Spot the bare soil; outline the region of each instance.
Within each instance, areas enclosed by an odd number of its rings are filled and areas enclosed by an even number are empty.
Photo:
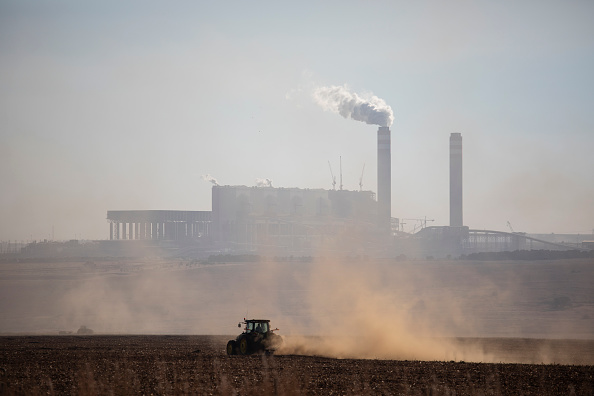
[[[228,336],[104,335],[74,336],[0,336],[0,394],[80,394],[84,395],[107,394],[158,394],[239,395],[264,394],[292,395],[365,394],[394,394],[415,395],[444,394],[469,395],[501,394],[514,395],[550,395],[565,394],[592,395],[594,391],[594,365],[526,364],[507,364],[429,361],[405,361],[362,359],[339,359],[316,356],[281,355],[226,356],[224,351]],[[485,348],[507,350],[508,354],[528,355],[544,341],[513,339],[490,339],[484,341]],[[569,355],[592,351],[594,341],[554,341],[551,347],[563,349]]]

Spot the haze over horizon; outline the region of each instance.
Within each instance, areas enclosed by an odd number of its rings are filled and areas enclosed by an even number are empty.
[[[107,210],[211,210],[211,184],[201,177],[210,174],[222,185],[255,185],[269,179],[275,187],[332,188],[328,160],[337,174],[339,156],[342,160],[344,189],[357,190],[364,163],[363,189],[376,191],[376,127],[323,110],[313,96],[322,87],[345,87],[356,95],[379,98],[393,110],[392,139],[392,217],[436,219],[431,225],[449,225],[449,135],[460,131],[464,140],[464,223],[471,228],[505,230],[508,220],[516,231],[535,233],[594,233],[594,154],[594,77],[594,3],[542,1],[490,3],[385,2],[213,3],[181,1],[174,5],[151,1],[83,3],[74,1],[39,2],[7,0],[0,3],[0,157],[4,159],[0,172],[0,240],[107,239],[110,231],[105,219]]]

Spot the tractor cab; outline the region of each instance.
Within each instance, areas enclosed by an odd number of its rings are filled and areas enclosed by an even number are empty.
[[[247,333],[254,333],[252,332],[263,334],[268,333],[270,330],[269,324],[269,320],[246,320],[245,323],[244,321],[245,325],[244,332]],[[241,327],[241,323],[240,322],[239,327]]]

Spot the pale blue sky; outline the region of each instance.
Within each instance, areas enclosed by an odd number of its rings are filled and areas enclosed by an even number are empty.
[[[582,1],[469,2],[406,1],[257,2],[150,2],[0,1],[0,153],[1,157],[0,240],[48,239],[53,225],[56,239],[107,239],[106,210],[146,209],[211,210],[210,184],[200,178],[210,173],[222,184],[255,185],[255,178],[271,178],[278,187],[331,188],[328,159],[337,173],[339,155],[342,159],[344,188],[356,189],[365,162],[364,188],[376,191],[376,127],[323,111],[310,97],[313,87],[346,84],[357,93],[371,92],[386,101],[395,112],[392,134],[392,216],[435,218],[435,225],[449,224],[448,141],[450,132],[461,132],[464,139],[464,221],[469,227],[505,230],[508,219],[517,231],[590,233],[594,227],[594,2]]]

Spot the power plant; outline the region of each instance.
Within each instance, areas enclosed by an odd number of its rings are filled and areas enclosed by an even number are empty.
[[[391,132],[388,126],[380,126],[377,132],[377,195],[371,191],[357,191],[272,187],[271,179],[254,186],[221,186],[211,176],[204,178],[212,183],[212,211],[109,211],[106,216],[110,224],[110,240],[123,240],[170,241],[183,245],[187,251],[198,252],[257,253],[300,256],[340,252],[344,254],[362,254],[371,256],[394,257],[405,255],[411,257],[456,257],[469,252],[534,249],[566,249],[575,247],[531,237],[523,233],[468,229],[463,223],[463,190],[462,133],[451,133],[449,141],[450,166],[450,226],[427,226],[426,219],[419,231],[411,234],[399,230],[400,219],[391,217]]]
[[[173,255],[191,257],[222,253],[241,254],[262,254],[284,256],[309,256],[331,254],[383,257],[455,257],[474,252],[545,249],[575,249],[576,246],[543,239],[523,233],[471,229],[463,224],[463,157],[461,132],[451,133],[449,140],[449,198],[450,220],[448,226],[427,226],[428,219],[404,219],[418,222],[411,234],[402,231],[400,219],[392,217],[391,126],[394,120],[393,110],[383,100],[370,94],[361,96],[351,91],[345,86],[318,87],[313,93],[313,98],[323,109],[350,119],[377,126],[377,195],[371,191],[363,191],[361,179],[359,191],[342,190],[342,165],[338,191],[331,165],[332,189],[286,188],[273,187],[271,179],[256,179],[256,186],[235,185],[221,185],[209,174],[202,176],[205,181],[212,183],[212,209],[208,211],[137,210],[125,211],[108,211],[109,241],[100,251],[123,249],[124,254],[134,255],[166,250]],[[72,251],[80,251],[73,243]],[[400,213],[407,208],[399,208]]]
[[[378,190],[377,197],[372,191],[358,191],[290,188],[275,188],[270,181],[254,187],[242,186],[221,186],[209,175],[204,179],[212,183],[212,211],[108,211],[107,218],[110,223],[110,240],[194,240],[207,241],[212,247],[232,251],[257,251],[262,249],[280,254],[301,253],[309,254],[326,249],[337,250],[341,249],[358,250],[360,246],[377,246],[377,241],[387,241],[394,231],[392,225],[398,226],[398,220],[391,218],[391,147],[389,127],[380,126],[377,132],[377,180]]]
[[[203,178],[212,183],[212,211],[108,211],[107,218],[110,223],[110,240],[192,240],[209,241],[212,247],[236,251],[257,251],[263,249],[280,253],[302,252],[311,253],[328,248],[333,249],[371,245],[377,246],[376,240],[388,240],[398,226],[398,219],[391,218],[391,143],[389,127],[380,126],[377,132],[377,180],[378,190],[377,197],[372,191],[358,191],[290,188],[274,188],[270,180],[255,187],[241,186],[221,186],[209,174]],[[354,244],[352,238],[357,238]]]

